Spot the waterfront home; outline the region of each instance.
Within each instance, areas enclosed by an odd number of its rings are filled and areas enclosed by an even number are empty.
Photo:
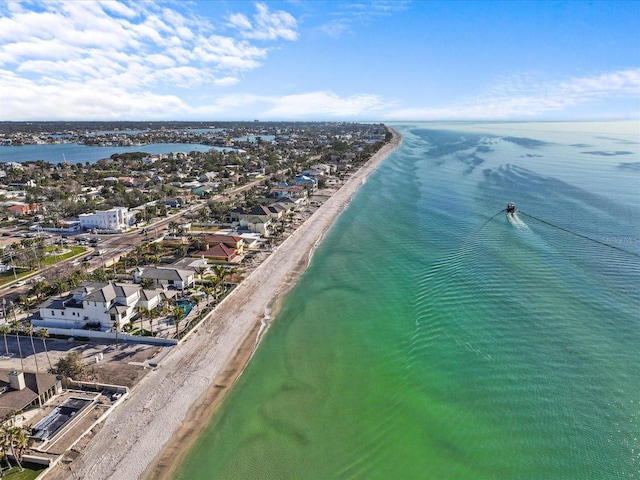
[[[275,198],[280,199],[286,198],[291,200],[297,204],[297,205],[306,203],[306,200],[308,196],[308,191],[305,187],[298,185],[279,184],[277,187],[272,187],[270,191],[270,196]]]
[[[0,370],[0,418],[8,418],[16,412],[25,412],[33,408],[42,407],[50,398],[63,392],[61,381],[57,376],[49,373],[35,373],[10,370]]]
[[[296,185],[301,186],[306,188],[312,192],[316,190],[318,186],[318,179],[312,176],[302,175],[297,175],[293,180],[293,184]]]
[[[194,285],[194,271],[172,267],[138,267],[134,273],[134,281],[139,282],[145,279],[151,280],[155,287],[163,287],[161,288],[173,287],[177,289],[183,290]]]
[[[264,237],[268,237],[270,234],[272,220],[271,216],[267,215],[244,215],[240,220],[240,226],[246,228],[251,232],[258,233]]]
[[[235,235],[217,234],[204,235],[204,241],[210,246],[206,248],[209,248],[215,245],[220,243],[224,244],[229,247],[234,249],[237,255],[243,255],[245,243],[244,239],[240,236]]]
[[[202,256],[202,257],[215,262],[231,262],[235,260],[238,256],[236,250],[228,246],[223,243],[218,243],[204,250],[199,251],[195,254]]]
[[[137,304],[138,307],[144,308],[148,310],[152,310],[162,304],[168,297],[164,290],[160,290],[140,289],[140,298]]]
[[[110,282],[83,282],[79,287],[71,291],[69,296],[65,298],[51,298],[38,306],[38,315],[32,320],[35,327],[74,329],[80,329],[89,327],[103,331],[111,331],[116,322],[121,326],[130,323],[136,312],[135,308],[140,300],[142,288],[138,285]]]

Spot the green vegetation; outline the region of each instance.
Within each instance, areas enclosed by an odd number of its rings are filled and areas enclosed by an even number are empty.
[[[80,353],[76,351],[72,351],[58,360],[50,371],[51,373],[74,379],[75,380],[82,380],[86,378],[89,372],[88,368],[82,361],[82,357]]]
[[[26,463],[22,465],[22,470],[17,466],[11,466],[11,468],[7,468],[5,464],[2,474],[3,478],[10,480],[34,480],[47,468],[43,465],[39,465],[35,464]]]

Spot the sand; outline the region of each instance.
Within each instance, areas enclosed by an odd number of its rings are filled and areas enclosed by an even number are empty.
[[[247,364],[271,318],[277,312],[278,304],[307,267],[312,252],[370,173],[401,143],[401,136],[393,130],[393,140],[385,145],[232,292],[188,339],[172,350],[155,369],[143,378],[123,404],[114,411],[79,456],[70,464],[61,468],[68,469],[69,478],[98,479],[155,479],[171,478],[183,457],[209,422],[217,407]]]

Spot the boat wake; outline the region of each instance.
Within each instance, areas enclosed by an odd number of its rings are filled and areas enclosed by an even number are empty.
[[[525,229],[529,229],[529,228],[525,222],[519,217],[517,213],[513,212],[515,213],[507,213],[507,218],[510,223],[517,228]]]

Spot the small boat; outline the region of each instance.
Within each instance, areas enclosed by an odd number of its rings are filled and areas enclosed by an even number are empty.
[[[514,203],[508,203],[508,204],[506,208],[506,213],[509,214],[515,214],[516,212],[516,208]]]

